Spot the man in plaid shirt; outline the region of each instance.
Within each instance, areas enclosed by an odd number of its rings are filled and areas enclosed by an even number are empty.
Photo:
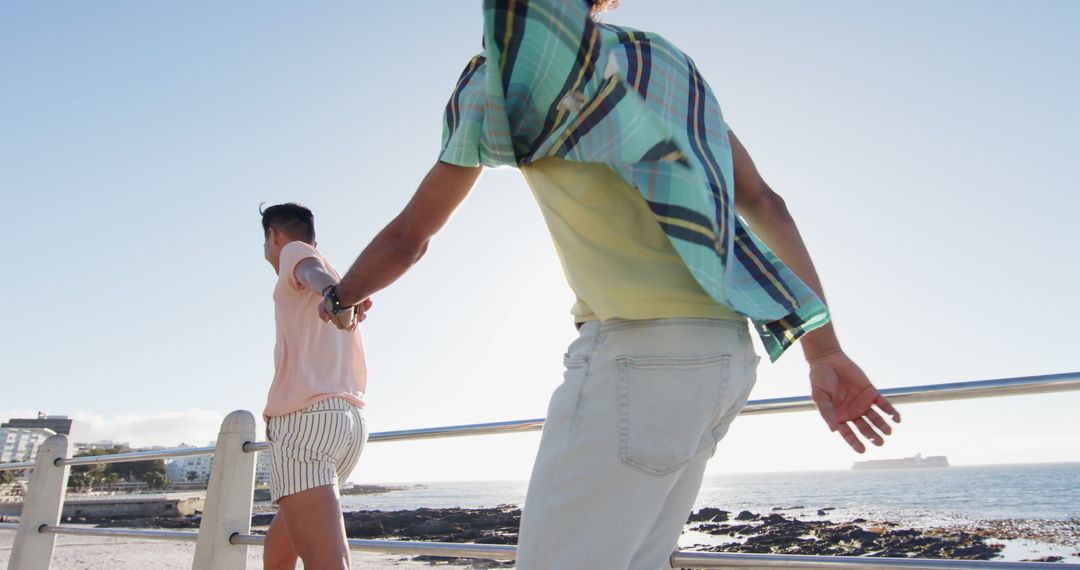
[[[485,52],[470,61],[453,90],[445,115],[442,153],[403,212],[379,233],[324,302],[330,312],[348,309],[394,281],[420,259],[432,239],[472,188],[483,166],[512,165],[519,167],[539,203],[577,302],[571,311],[580,334],[564,355],[565,379],[552,396],[526,500],[519,540],[517,568],[665,568],[699,490],[707,460],[749,397],[758,364],[749,333],[756,331],[772,361],[798,340],[809,363],[812,396],[828,426],[861,454],[865,440],[881,446],[899,415],[841,348],[831,324],[815,268],[782,198],[764,182],[744,147],[726,125],[714,96],[689,57],[658,35],[595,22],[611,0],[484,0]]]

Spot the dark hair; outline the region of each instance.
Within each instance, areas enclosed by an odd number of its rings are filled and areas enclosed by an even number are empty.
[[[287,203],[270,206],[264,209],[260,207],[264,237],[268,237],[270,228],[272,227],[292,238],[311,244],[315,243],[315,235],[313,213],[306,207],[293,203]]]

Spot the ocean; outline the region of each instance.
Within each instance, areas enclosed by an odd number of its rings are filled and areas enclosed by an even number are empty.
[[[759,514],[781,509],[784,514],[812,520],[819,509],[830,509],[826,516],[834,521],[859,517],[879,521],[886,520],[914,526],[927,526],[1001,519],[1080,520],[1080,463],[1042,464],[982,466],[959,466],[935,469],[862,470],[723,475],[712,475],[705,478],[695,509],[714,507],[736,512],[746,509]],[[523,481],[403,483],[403,489],[381,494],[343,496],[344,510],[439,508],[455,507],[475,508],[509,504],[522,505],[527,485]]]
[[[911,469],[774,473],[706,476],[694,508],[715,507],[736,513],[745,510],[764,515],[776,512],[788,518],[848,522],[861,518],[867,521],[895,523],[903,528],[964,530],[991,529],[1007,531],[986,541],[1003,545],[998,560],[1011,561],[1038,560],[1051,555],[1072,563],[1080,563],[1080,463],[1060,463]],[[342,496],[344,510],[394,510],[422,508],[474,508],[523,504],[527,485],[522,481],[477,482],[440,482],[394,485],[402,488],[387,493]],[[733,539],[694,531],[688,527],[679,540],[680,548],[720,544]]]

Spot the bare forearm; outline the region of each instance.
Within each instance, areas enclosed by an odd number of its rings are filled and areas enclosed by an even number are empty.
[[[430,240],[447,222],[456,207],[463,201],[481,172],[481,167],[463,167],[437,162],[428,173],[405,209],[378,234],[355,261],[337,288],[337,297],[342,304],[351,305],[363,301],[376,292],[390,285],[411,268],[426,252]]]
[[[417,242],[403,239],[396,230],[396,219],[378,234],[359,256],[342,279],[336,290],[340,302],[344,305],[351,305],[366,299],[376,292],[390,285],[408,271],[426,252],[428,242]]]
[[[808,251],[782,197],[773,191],[763,180],[746,149],[733,132],[729,132],[734,166],[735,191],[735,204],[738,212],[748,223],[753,231],[775,253],[824,301],[824,291]],[[840,346],[831,323],[803,336],[801,342],[806,358],[811,361],[840,351]]]
[[[758,237],[801,279],[824,301],[824,291],[812,260],[794,220],[781,197],[768,190],[750,207],[740,212]],[[830,323],[803,336],[801,341],[806,359],[813,360],[841,350],[833,327]]]

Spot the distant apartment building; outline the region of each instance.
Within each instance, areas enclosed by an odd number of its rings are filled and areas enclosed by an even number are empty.
[[[204,482],[208,481],[212,464],[212,455],[178,457],[166,463],[166,472],[174,483],[197,482]],[[255,480],[257,484],[269,484],[270,478],[270,455],[266,452],[258,452],[256,459],[256,476]],[[207,446],[213,446],[215,442],[210,442]]]
[[[36,456],[39,448],[45,441],[55,433],[47,429],[2,427],[0,431],[0,463],[11,463],[32,461],[36,460]]]
[[[256,471],[256,484],[270,484],[271,462],[271,457],[269,452],[262,451],[257,452]]]
[[[75,443],[75,455],[86,454],[96,450],[108,450],[119,449],[122,453],[131,449],[129,442],[118,442],[111,440],[100,440],[100,441],[84,443]]]
[[[50,415],[39,411],[36,418],[12,418],[7,422],[0,424],[0,428],[47,429],[57,434],[68,435],[70,442],[85,441],[89,426],[84,422],[72,419],[65,415]]]
[[[174,483],[197,482],[206,482],[209,478],[212,456],[208,455],[180,457],[167,461],[165,465],[166,473]],[[194,447],[192,446],[182,445],[179,447]]]

